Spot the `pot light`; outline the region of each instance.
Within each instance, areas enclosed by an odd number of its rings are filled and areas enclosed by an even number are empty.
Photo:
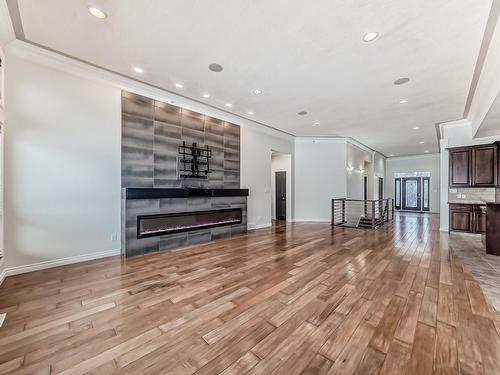
[[[369,32],[364,35],[363,39],[365,42],[369,42],[373,41],[378,37],[378,33],[376,32]]]
[[[138,67],[133,67],[133,71],[139,74],[142,74],[144,72],[142,68]]]
[[[255,113],[252,111],[248,111],[248,113],[247,111],[248,115],[252,115]]]
[[[424,141],[420,141],[419,144],[424,144],[425,142]]]
[[[398,102],[401,104],[407,103],[407,100],[403,100],[405,99],[401,100]]]
[[[183,85],[179,83],[177,83],[176,82],[175,87],[179,88],[183,88]]]
[[[314,125],[320,125],[320,123],[321,122],[318,121],[314,122]]]
[[[262,91],[258,89],[255,89],[254,92],[254,94],[258,95],[262,93]]]
[[[105,19],[107,16],[104,12],[97,8],[93,7],[89,7],[88,10],[91,15],[99,19]]]
[[[429,153],[430,151],[429,150],[425,150],[425,153]]]
[[[394,81],[394,85],[401,85],[406,83],[410,81],[411,80],[407,77],[402,77],[404,78],[400,78]]]
[[[411,128],[414,130],[419,130],[420,129],[417,125],[416,127]]]
[[[210,99],[210,95],[208,94],[203,94],[203,97],[208,99],[209,97]]]
[[[225,105],[228,107],[232,107],[232,103],[226,103]]]
[[[388,156],[392,157],[395,155],[393,154],[391,154]]]

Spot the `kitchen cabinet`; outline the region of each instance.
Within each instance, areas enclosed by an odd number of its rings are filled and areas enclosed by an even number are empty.
[[[461,204],[450,204],[449,210],[450,216],[450,231],[466,232],[471,233],[476,233],[481,234],[486,232],[486,215],[484,209],[485,205]]]
[[[450,204],[450,231],[472,232],[473,228],[473,209],[471,205]]]
[[[484,234],[486,231],[486,213],[485,206],[474,206],[473,211],[473,232],[475,233]],[[484,207],[484,209],[481,208]]]
[[[471,173],[472,166],[471,149],[467,148],[461,149],[450,150],[449,154],[450,166],[449,170],[450,172],[450,187],[466,187],[471,186],[472,182]]]
[[[472,185],[478,187],[487,186],[496,186],[497,182],[497,145],[490,146],[476,147],[472,149]]]
[[[497,186],[499,169],[498,166],[498,144],[483,145],[454,148],[449,149],[449,187],[493,187]]]

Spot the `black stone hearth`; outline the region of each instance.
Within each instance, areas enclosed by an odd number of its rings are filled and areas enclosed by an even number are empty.
[[[250,195],[248,189],[231,189],[233,188],[226,189],[180,188],[126,188],[124,198],[128,200],[131,199],[152,199],[175,198],[200,197],[221,197],[244,196]]]

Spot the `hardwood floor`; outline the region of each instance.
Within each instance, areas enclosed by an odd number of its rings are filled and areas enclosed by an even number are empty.
[[[0,289],[0,312],[8,312],[0,334],[0,374],[288,374],[500,374],[500,317],[486,300],[479,285],[456,257],[449,243],[449,236],[438,231],[438,216],[400,214],[393,224],[376,231],[340,228],[324,224],[292,224],[254,231],[245,236],[177,250],[133,258],[121,263],[120,258],[109,258],[7,278]]]

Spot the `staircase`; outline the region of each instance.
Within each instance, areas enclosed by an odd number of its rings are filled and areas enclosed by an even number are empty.
[[[373,200],[332,199],[332,224],[342,226],[358,228],[375,229],[383,225],[394,218],[394,204],[392,199]]]

